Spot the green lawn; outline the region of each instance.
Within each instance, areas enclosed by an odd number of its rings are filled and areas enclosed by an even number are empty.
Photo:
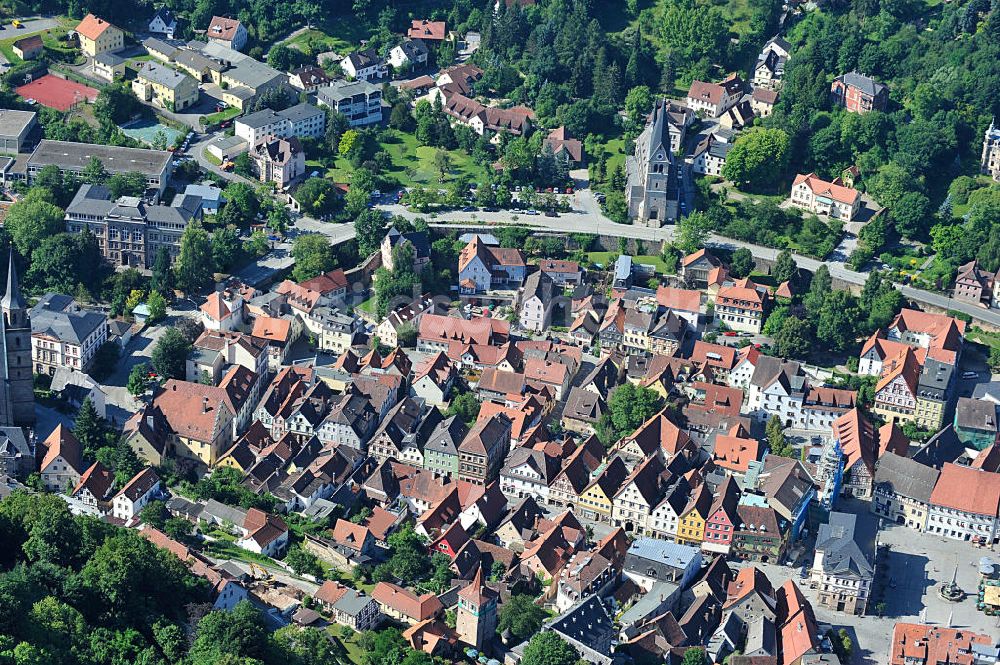
[[[377,303],[377,299],[373,296],[356,306],[356,308],[374,315],[376,311]]]
[[[363,662],[364,653],[359,643],[360,634],[356,633],[352,634],[350,638],[346,639],[342,636],[343,627],[336,623],[332,623],[327,627],[327,631],[333,638],[332,648],[336,655],[339,656],[338,660],[332,662],[342,662],[346,658],[347,662],[358,664]]]
[[[967,338],[971,341],[980,343],[991,348],[1000,348],[1000,333],[990,332],[985,331],[976,326],[971,326]]]
[[[657,274],[666,274],[666,265],[660,256],[646,255],[633,256],[633,262],[640,264],[649,264],[654,266]],[[601,263],[605,269],[609,269],[611,258],[619,254],[616,252],[587,252],[587,258],[592,263]]]
[[[334,51],[340,54],[345,54],[360,46],[361,41],[370,38],[370,30],[368,25],[352,16],[350,17],[333,17],[326,19],[322,28],[308,30],[290,40],[283,43],[287,46],[292,46],[313,54],[329,51]]]
[[[452,166],[448,180],[442,183],[434,161],[438,148],[419,145],[414,135],[392,130],[393,142],[383,144],[382,148],[390,155],[393,164],[384,175],[396,179],[403,187],[422,186],[444,186],[451,179],[465,175],[474,182],[481,182],[485,180],[485,170],[478,164],[474,162],[469,154],[460,149],[447,151],[451,159]],[[328,170],[326,176],[336,182],[349,182],[353,168],[345,158],[338,158],[335,163],[335,167]]]
[[[206,116],[205,123],[207,125],[224,122],[224,121],[238,116],[241,112],[238,108],[230,107],[222,111],[210,114]]]

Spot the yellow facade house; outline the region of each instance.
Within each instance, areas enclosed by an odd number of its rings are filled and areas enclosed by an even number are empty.
[[[79,40],[81,51],[89,57],[93,58],[102,53],[112,52],[122,49],[124,45],[124,32],[107,21],[92,14],[88,14],[75,28]]]
[[[166,382],[161,390],[153,399],[151,409],[161,415],[167,427],[166,451],[177,457],[192,460],[200,467],[213,468],[221,457],[231,447],[234,437],[234,408],[223,388],[185,381],[171,379]]]
[[[705,525],[712,502],[712,495],[706,485],[702,484],[692,498],[679,519],[676,538],[676,543],[694,546],[700,546],[704,538]]]
[[[171,111],[180,111],[197,103],[199,94],[199,87],[197,82],[192,78],[166,66],[151,62],[145,62],[140,68],[132,85],[133,92],[140,99],[154,104]]]
[[[606,523],[611,523],[613,510],[613,498],[629,475],[629,471],[621,457],[616,456],[606,465],[604,469],[599,471],[596,478],[580,493],[577,508],[585,519],[594,520]]]

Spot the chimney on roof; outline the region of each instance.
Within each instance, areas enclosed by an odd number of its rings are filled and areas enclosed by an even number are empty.
[[[209,399],[206,395],[206,397],[203,397],[202,404],[202,413],[207,413],[209,409]]]

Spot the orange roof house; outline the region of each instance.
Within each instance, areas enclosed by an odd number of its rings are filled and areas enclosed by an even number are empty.
[[[713,453],[713,459],[716,465],[735,474],[746,474],[750,462],[758,460],[760,456],[761,448],[759,441],[750,437],[742,425],[736,424],[727,435],[716,436]]]
[[[290,337],[291,324],[289,320],[270,317],[257,317],[254,322],[251,336],[272,343],[281,345],[287,343]]]
[[[995,519],[1000,512],[1000,474],[980,470],[949,463],[945,463],[930,498],[931,505],[977,515],[991,516]]]
[[[388,582],[379,582],[372,591],[371,595],[374,600],[379,603],[384,613],[412,625],[434,618],[444,609],[441,602],[434,593],[429,592],[419,596],[408,589]]]
[[[853,188],[847,187],[839,182],[839,178],[831,182],[825,181],[820,178],[814,173],[807,174],[798,174],[793,183],[793,188],[801,183],[805,183],[815,196],[827,197],[839,202],[850,205],[855,203],[860,196],[859,192]]]
[[[975,661],[972,651],[973,645],[979,645],[988,650],[995,647],[995,641],[987,634],[976,633],[966,629],[908,623],[895,623],[889,650],[889,665],[933,665],[946,663],[952,665],[972,665]]]
[[[442,21],[432,21],[417,19],[412,19],[410,28],[407,33],[407,37],[411,39],[421,39],[425,41],[436,42],[444,41],[447,35],[446,22]]]
[[[838,441],[842,452],[845,478],[844,487],[855,496],[862,498],[870,497],[878,452],[878,443],[874,427],[857,407],[836,419],[832,425],[833,438]]]
[[[553,154],[558,157],[563,156],[571,163],[578,163],[582,161],[583,157],[583,143],[577,139],[570,138],[564,126],[560,126],[549,133],[543,144],[551,149]]]
[[[116,27],[107,21],[92,14],[87,14],[76,27],[75,30],[78,34],[91,40],[95,41],[109,29]]]

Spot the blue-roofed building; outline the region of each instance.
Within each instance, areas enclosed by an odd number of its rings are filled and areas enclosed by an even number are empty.
[[[623,573],[647,593],[657,582],[669,581],[678,584],[682,590],[689,585],[701,569],[702,557],[700,549],[693,547],[655,538],[639,538],[632,543],[626,554]]]
[[[226,201],[221,188],[208,185],[202,185],[188,184],[183,194],[184,196],[193,195],[202,197],[201,206],[203,214],[217,214],[222,206]]]

